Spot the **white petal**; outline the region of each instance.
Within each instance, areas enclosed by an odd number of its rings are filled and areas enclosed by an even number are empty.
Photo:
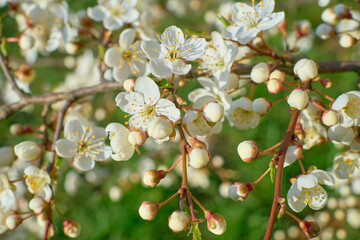
[[[150,72],[156,76],[161,77],[169,77],[171,74],[172,73],[170,68],[166,66],[166,65],[164,61],[166,60],[158,58],[154,58],[150,60],[149,64],[149,68]]]
[[[319,185],[315,187],[317,188],[316,195],[315,193],[312,197],[311,195],[311,201],[310,199],[311,205],[309,202],[309,207],[315,210],[318,210],[324,207],[327,201],[328,196],[326,191]]]
[[[113,47],[111,48],[110,48],[105,52],[104,59],[106,65],[110,67],[115,67],[119,66],[122,59],[123,59],[122,54],[122,52],[117,48]]]
[[[171,26],[167,28],[166,28],[164,32],[162,33],[161,38],[163,41],[164,39],[163,44],[168,45],[173,45],[178,46],[183,44],[184,40],[184,35],[181,29],[175,26]]]
[[[297,180],[299,190],[301,190],[303,188],[312,188],[318,184],[318,180],[315,174],[313,174],[309,173],[311,174],[301,175]]]
[[[158,58],[159,58],[162,47],[161,45],[151,40],[149,41],[142,41],[141,46],[141,48],[146,55],[149,59]],[[156,50],[157,48],[157,52]]]
[[[138,78],[137,79],[135,83],[134,90],[136,92],[142,93],[143,94],[145,103],[153,105],[154,104],[160,99],[160,93],[159,89],[157,85],[152,79],[148,77],[143,76]]]
[[[123,92],[119,93],[115,99],[116,103],[117,106],[120,107],[121,110],[128,113],[133,114],[141,110],[142,107],[139,107],[144,105],[144,99],[143,94],[136,92],[126,91],[128,92]]]
[[[180,56],[188,61],[193,61],[199,58],[204,52],[208,45],[208,42],[203,38],[189,38],[191,39],[187,39],[184,44],[182,50],[181,48]]]
[[[38,195],[45,199],[45,201],[49,202],[51,199],[52,195],[52,191],[49,185],[48,185],[46,186],[42,189],[42,190],[37,193],[37,195]]]
[[[121,17],[124,22],[127,23],[131,23],[136,20],[139,16],[139,12],[135,9],[127,9],[122,15]]]
[[[77,148],[77,144],[76,146],[73,142],[66,139],[59,139],[56,143],[56,144],[55,148],[58,155],[65,158],[71,158],[75,155]]]
[[[164,99],[160,99],[156,105],[155,110],[157,115],[163,115],[167,117],[172,121],[175,122],[180,119],[180,110],[176,108],[175,104],[172,102],[168,100]]]
[[[92,154],[88,154],[95,158],[93,159],[96,161],[104,161],[108,159],[112,155],[112,151],[110,147],[108,146],[105,146],[101,147],[95,148],[92,150]]]
[[[124,49],[128,49],[131,44],[135,41],[136,35],[136,30],[131,28],[127,28],[129,29],[125,29],[120,35],[119,41],[120,47]]]
[[[198,80],[201,85],[208,91],[213,92],[211,93],[216,93],[218,88],[217,83],[208,78],[204,77],[199,77]]]
[[[64,133],[65,138],[71,141],[78,141],[84,132],[83,125],[79,120],[75,119],[73,120],[71,120],[66,123]]]
[[[332,105],[332,109],[340,111],[341,110],[346,106],[349,100],[349,98],[347,94],[341,94],[334,102]]]
[[[329,186],[333,186],[335,183],[335,179],[332,174],[326,171],[320,170],[315,170],[311,172],[313,173],[311,174],[316,174],[318,177],[319,183],[320,181],[324,184]]]
[[[135,148],[131,148],[128,152],[120,152],[116,154],[112,154],[111,157],[116,161],[124,161],[129,160],[132,156],[135,150]]]
[[[226,46],[224,42],[224,40],[220,33],[216,32],[212,32],[211,35],[213,42],[214,47],[221,53],[224,54],[226,51]]]
[[[278,12],[276,13],[272,13],[269,18],[266,18],[261,21],[258,25],[258,28],[261,30],[266,30],[271,28],[283,22],[284,20],[284,16],[285,16],[284,12]]]
[[[255,8],[256,12],[259,13],[259,19],[263,19],[265,17],[270,16],[273,11],[274,11],[275,1],[273,0],[263,0],[263,1],[258,3]],[[262,6],[264,7],[261,7]]]
[[[74,161],[73,163],[76,168],[82,171],[88,171],[94,168],[95,167],[95,163],[91,158],[84,155],[77,155],[76,157],[75,155]]]
[[[245,45],[246,44],[253,40],[261,30],[258,28],[252,28],[248,29],[245,29],[237,35],[235,39],[241,44]]]
[[[90,18],[95,21],[103,21],[103,20],[105,17],[106,8],[102,7],[104,6],[97,6],[88,8],[87,10],[87,14],[89,17]]]
[[[123,26],[123,22],[119,19],[118,18],[106,17],[103,21],[104,27],[109,30],[116,30],[122,27]]]
[[[179,59],[178,59],[174,61],[173,60],[172,69],[172,73],[180,75],[184,75],[188,73],[191,69],[191,64],[187,64],[183,61]]]
[[[36,166],[29,166],[24,170],[24,174],[29,176],[34,175],[35,175],[39,174],[41,170],[40,169],[35,167]]]
[[[106,132],[110,132],[110,134],[123,133],[127,133],[128,135],[129,131],[124,125],[123,125],[119,123],[111,123],[109,124],[108,124],[105,130]],[[109,138],[111,139],[112,135],[111,137],[111,134]]]
[[[113,149],[114,153],[123,152],[127,152],[131,149],[135,147],[129,143],[131,142],[128,141],[128,133],[124,133],[126,132],[122,133],[117,133],[111,140],[110,144],[112,149]]]
[[[125,81],[130,75],[130,68],[127,62],[124,63],[120,66],[122,67],[114,67],[113,70],[113,76],[115,80],[121,83]]]
[[[194,90],[188,94],[188,98],[191,102],[195,102],[198,98],[203,96],[206,95],[211,95],[211,93],[210,93],[204,89],[200,88]]]

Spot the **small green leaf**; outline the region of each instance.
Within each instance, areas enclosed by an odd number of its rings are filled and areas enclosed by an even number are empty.
[[[103,59],[104,59],[105,52],[106,50],[104,46],[100,44],[98,46],[99,54],[102,60]]]
[[[270,170],[271,168],[270,173],[270,177],[272,184],[274,182],[274,178],[276,173],[276,169],[273,165],[272,167],[271,165]]]
[[[210,39],[208,38],[210,38],[209,34],[204,32],[195,30],[191,30],[187,28],[185,28],[186,32],[190,35],[194,35],[206,38]]]
[[[157,82],[158,87],[161,88],[172,88],[171,84],[165,79],[163,79],[159,82]]]
[[[193,224],[191,228],[190,233],[194,234],[193,235],[193,240],[202,240],[200,228],[199,230],[199,223],[197,222]]]
[[[59,157],[56,157],[55,161],[55,165],[56,169],[60,169],[60,166],[61,168],[63,158],[58,156]]]
[[[5,37],[4,37],[1,39],[0,50],[3,56],[7,56],[7,47],[6,49],[7,45],[7,42]]]
[[[220,20],[226,27],[230,25],[230,23],[225,17],[221,16],[217,16],[218,20]]]

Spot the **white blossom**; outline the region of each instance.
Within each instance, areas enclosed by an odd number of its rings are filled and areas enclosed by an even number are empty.
[[[102,21],[105,28],[109,30],[116,30],[120,28],[125,24],[129,24],[136,20],[139,16],[139,12],[135,8],[137,0],[98,0],[98,5],[91,7],[87,9],[87,15],[93,20],[98,22]]]
[[[328,130],[328,135],[329,139],[338,143],[341,143],[345,145],[350,145],[354,139],[355,138],[355,134],[353,129],[351,128],[345,128],[338,124],[331,126]]]
[[[66,158],[74,158],[73,164],[77,168],[82,171],[87,171],[93,169],[95,165],[94,161],[104,161],[108,159],[111,155],[111,151],[110,147],[105,145],[104,140],[105,142],[106,134],[105,129],[100,127],[86,126],[78,120],[74,119],[67,122],[64,129],[64,134],[65,138],[59,139],[56,143],[56,151],[59,156]]]
[[[107,65],[113,68],[112,73],[113,76],[116,81],[123,82],[132,75],[139,76],[144,75],[147,65],[146,56],[141,49],[139,40],[135,41],[136,35],[136,31],[131,28],[125,30],[120,34],[119,43],[119,47],[112,47],[107,50],[104,57],[104,60]]]
[[[300,212],[306,207],[307,203],[311,209],[318,210],[324,207],[327,201],[328,196],[326,192],[321,185],[326,184],[324,185],[333,186],[335,182],[334,177],[329,173],[325,171],[321,170],[314,170],[310,173],[299,176],[292,185],[287,195],[288,203],[292,210],[296,212]]]
[[[191,70],[191,64],[187,64],[183,61],[193,61],[199,58],[204,52],[208,44],[204,38],[193,38],[185,39],[182,30],[175,26],[170,26],[163,32],[161,36],[158,35],[161,44],[151,40],[142,42],[141,47],[142,49],[150,60],[149,67],[150,72],[155,75],[161,77],[167,77],[172,74],[185,75]]]
[[[340,122],[339,122],[341,126],[346,128],[354,126],[359,126],[360,122],[359,123],[360,117],[360,91],[350,91],[339,96],[332,105],[332,109],[338,112],[341,116]]]
[[[343,154],[339,155],[335,157],[334,162],[335,174],[338,178],[342,179],[346,179],[348,178],[354,173],[355,169],[359,169],[360,164],[359,166],[360,154],[358,153],[350,152],[346,152]]]
[[[283,22],[284,18],[284,12],[273,13],[274,9],[275,1],[273,0],[261,0],[255,7],[255,0],[252,0],[252,5],[251,7],[244,3],[240,2],[236,3],[233,5],[229,14],[226,18],[230,21],[231,25],[226,28],[224,33],[225,37],[237,41],[242,44],[247,44],[256,37],[258,33],[262,31],[267,30]]]
[[[35,194],[42,197],[48,202],[49,202],[52,196],[52,191],[50,187],[51,179],[48,173],[45,171],[41,169],[37,168],[33,166],[28,166],[24,171],[25,182],[27,186],[30,193]]]
[[[15,195],[10,186],[10,184],[8,178],[5,174],[0,174],[0,214],[1,216],[1,212],[7,212],[11,210],[14,210],[16,205],[16,200]]]
[[[130,91],[123,92],[117,95],[115,101],[122,111],[126,112],[132,115],[129,120],[129,126],[138,130],[147,131],[152,120],[156,117],[162,115],[170,119],[171,121],[176,122],[180,117],[180,111],[176,108],[175,104],[168,100],[160,98],[160,92],[158,87],[155,82],[151,79],[147,77],[140,77],[136,80],[134,88],[134,92]]]

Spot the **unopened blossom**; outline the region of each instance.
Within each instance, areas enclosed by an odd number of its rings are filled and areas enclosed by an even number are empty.
[[[30,193],[35,194],[44,198],[46,200],[45,201],[49,202],[52,196],[52,191],[50,187],[51,179],[48,173],[42,169],[32,166],[28,166],[24,171],[25,182],[27,186]]]
[[[134,79],[128,79],[124,81],[123,86],[124,90],[129,91],[134,91],[135,81]]]
[[[106,132],[104,128],[84,125],[83,123],[76,119],[67,122],[64,129],[64,138],[58,140],[55,147],[57,154],[62,157],[67,158],[74,158],[73,164],[78,169],[83,171],[87,171],[93,169],[95,165],[94,161],[104,161],[108,159],[111,154],[111,150],[109,146],[105,145]]]
[[[300,89],[294,89],[290,94],[287,100],[288,104],[291,105],[289,106],[298,110],[302,110],[306,108],[308,105],[310,100],[309,93]]]
[[[217,32],[211,32],[212,42],[206,50],[201,58],[201,68],[200,72],[209,72],[214,76],[215,82],[216,80],[221,88],[228,86],[228,82],[230,75],[230,69],[238,52],[238,47],[230,42],[225,42],[222,36]]]
[[[147,201],[144,201],[139,208],[139,214],[142,219],[150,221],[154,219],[157,213],[160,209],[160,207],[158,203],[151,202]]]
[[[99,22],[103,22],[104,27],[109,30],[116,30],[122,27],[123,25],[132,23],[134,21],[139,17],[139,12],[135,9],[136,3],[137,5],[137,0],[98,0],[98,5],[91,7],[87,9],[87,15],[93,20]]]
[[[274,9],[275,1],[273,0],[261,0],[255,7],[255,0],[252,0],[252,4],[251,7],[245,3],[239,2],[235,3],[232,7],[230,13],[226,17],[231,24],[226,28],[224,33],[226,38],[229,38],[238,42],[241,44],[247,44],[252,40],[262,31],[267,30],[283,22],[284,18],[284,12],[273,13]]]
[[[269,74],[269,78],[270,80],[275,79],[283,82],[283,80],[284,82],[286,77],[285,73],[277,69],[273,71],[272,71],[270,75]]]
[[[308,238],[315,238],[319,236],[321,232],[321,229],[319,223],[315,222],[311,221],[313,222],[305,221],[301,221],[299,224],[300,227]]]
[[[318,67],[314,61],[310,59],[306,59],[304,58],[298,61],[297,61],[294,67],[294,72],[301,80],[301,81],[305,82],[315,78],[318,74]]]
[[[269,93],[273,93],[274,94],[278,93],[282,91],[284,87],[284,82],[276,79],[271,79],[267,82],[267,86]]]
[[[353,37],[349,34],[343,34],[342,36],[341,34],[339,41],[339,45],[343,47],[344,48],[349,48],[356,44],[359,41]]]
[[[216,134],[220,132],[222,128],[222,122],[220,121],[214,124],[210,124],[205,120],[203,112],[191,110],[184,115],[183,122],[185,125],[190,134],[193,136],[204,138],[209,136],[213,134]],[[194,102],[193,107],[195,109],[202,109],[206,104],[214,101],[215,100],[212,96],[206,95],[199,98]]]
[[[228,118],[231,123],[237,128],[243,130],[244,130],[257,127],[258,124],[260,120],[260,115],[254,112],[253,107],[253,103],[249,98],[245,97],[241,97],[241,98],[236,100],[232,103],[228,114]]]
[[[321,185],[326,184],[324,185],[333,186],[335,182],[335,180],[331,173],[321,170],[316,169],[309,173],[299,176],[292,185],[287,195],[287,199],[288,203],[292,210],[299,212],[303,210],[307,205],[314,210],[318,210],[324,207],[327,201],[328,196],[326,192]]]
[[[191,220],[191,216],[188,214],[184,212],[178,211],[174,211],[169,217],[168,221],[168,225],[170,229],[174,232],[186,231],[185,230],[190,226]]]
[[[15,213],[10,215],[6,218],[6,223],[7,227],[11,230],[13,230],[20,225],[23,221],[20,215],[19,215]]]
[[[253,141],[252,140],[248,141],[244,141],[239,144],[237,148],[238,153],[241,159],[246,162],[252,162],[258,157],[259,151],[257,144]]]
[[[7,176],[4,174],[0,174],[0,212],[7,212],[11,210],[15,209],[16,204],[16,200],[15,195],[12,189]]]
[[[36,42],[36,41],[34,37],[30,35],[23,34],[20,36],[19,43],[18,42],[19,46],[22,50],[27,50],[31,49],[35,46]]]
[[[71,238],[76,238],[80,235],[81,231],[81,226],[78,222],[69,220],[68,219],[64,221],[63,222],[63,230],[65,235]]]
[[[253,184],[251,183],[242,183],[236,182],[230,186],[228,190],[228,194],[231,199],[235,201],[239,201],[239,200],[243,201],[253,189]]]
[[[143,181],[145,185],[152,187],[156,186],[160,181],[162,179],[167,175],[167,172],[163,170],[147,170],[143,178]]]
[[[354,126],[359,126],[360,122],[359,123],[360,117],[360,91],[349,91],[351,92],[344,93],[339,96],[332,105],[332,109],[336,111],[341,115],[340,122],[339,122],[341,126],[346,128]]]
[[[251,80],[256,83],[262,83],[268,80],[270,75],[270,71],[269,66],[265,63],[261,62],[263,63],[259,63],[253,67],[251,72],[250,75]]]
[[[112,73],[113,76],[116,81],[123,82],[127,79],[132,75],[139,76],[144,75],[146,68],[147,63],[146,59],[146,55],[142,52],[139,40],[135,41],[136,36],[136,32],[133,28],[129,28],[120,33],[119,43],[119,47],[112,47],[108,49],[105,53],[104,60],[108,66],[113,68]]]
[[[148,137],[148,133],[144,131],[140,131],[132,130],[128,135],[128,139],[129,143],[133,145],[134,146],[140,146],[145,142]]]
[[[272,105],[270,101],[269,101],[265,98],[258,98],[254,100],[252,105],[253,111],[261,116],[265,115],[270,110]]]
[[[336,33],[334,28],[328,24],[322,23],[316,28],[315,32],[318,37],[324,40],[326,40],[328,39]]]
[[[345,145],[350,145],[354,139],[355,138],[355,134],[353,129],[351,128],[345,128],[338,124],[331,126],[328,130],[328,138],[333,141],[344,144]]]
[[[196,147],[192,149],[191,150],[189,153],[189,163],[191,167],[198,169],[198,168],[202,168],[206,166],[210,160],[211,157],[209,152],[205,149]]]
[[[28,161],[35,160],[40,157],[41,153],[42,155],[42,150],[39,144],[36,143],[32,141],[25,141],[15,145],[14,150],[15,153],[17,157],[21,160]]]
[[[333,25],[331,24],[336,24],[339,20],[336,15],[334,11],[333,12],[333,8],[328,8],[326,9],[322,12],[321,17],[322,21],[325,21],[323,22]]]
[[[141,45],[142,49],[150,60],[149,67],[150,72],[159,77],[167,77],[172,74],[185,75],[191,70],[191,64],[184,63],[184,60],[189,61],[193,61],[199,58],[204,52],[208,44],[204,38],[191,38],[185,39],[187,35],[185,37],[181,29],[175,26],[171,26],[166,28],[162,35],[158,37],[161,43],[160,44],[154,41],[143,41]]]
[[[130,114],[131,116],[128,123],[130,127],[143,131],[147,131],[152,120],[156,117],[161,115],[166,117],[175,123],[180,117],[180,111],[176,107],[174,103],[168,100],[160,98],[160,92],[158,87],[152,79],[148,77],[140,77],[136,80],[134,88],[134,92],[130,91],[122,92],[118,94],[115,100],[117,105],[121,110]]]
[[[205,120],[211,123],[215,123],[220,121],[223,119],[224,115],[224,109],[223,105],[215,101],[207,103],[203,108],[203,112]]]
[[[159,116],[161,117],[155,117],[151,122],[149,126],[148,132],[149,136],[155,139],[160,140],[165,140],[169,139],[170,136],[175,136],[175,127],[173,122],[167,118],[165,117]]]
[[[338,123],[340,117],[337,111],[331,109],[326,111],[325,111],[322,116],[322,121],[326,126],[330,126],[334,125]]]
[[[209,231],[217,235],[220,235],[224,233],[226,229],[226,222],[225,218],[221,215],[217,213],[214,213],[210,211],[206,211],[205,213],[205,217],[207,221],[207,227]]]
[[[126,127],[119,123],[111,123],[106,127],[105,131],[109,133],[110,145],[113,152],[111,156],[114,160],[119,161],[125,161],[131,158],[135,150],[135,143],[136,143],[140,142],[135,140],[137,139],[132,134]]]
[[[301,158],[302,158],[302,148],[300,146],[294,145],[292,145],[288,147],[285,157],[284,163],[284,167],[286,167],[290,165],[296,161],[297,160]]]
[[[34,211],[35,214],[39,214],[42,213],[45,208],[47,204],[45,200],[41,197],[40,196],[36,196],[30,200],[29,203],[29,208]]]
[[[359,153],[349,152],[344,152],[346,153],[336,156],[334,160],[335,174],[338,178],[342,179],[346,179],[348,178],[354,173],[355,169],[359,169],[360,165],[360,155]]]

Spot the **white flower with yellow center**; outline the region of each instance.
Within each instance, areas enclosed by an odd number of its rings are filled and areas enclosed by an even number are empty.
[[[201,65],[202,69],[198,72],[209,72],[213,75],[215,80],[219,83],[220,88],[227,89],[228,82],[230,75],[230,69],[233,63],[238,51],[238,47],[233,44],[232,42],[226,43],[222,37],[218,32],[212,32],[211,37],[212,35],[212,44],[205,50],[204,54],[201,58],[202,62]]]
[[[145,131],[149,130],[149,125],[154,118],[161,115],[166,117],[175,123],[180,117],[180,111],[176,107],[174,103],[168,100],[160,98],[160,93],[159,89],[157,85],[151,78],[147,77],[140,77],[135,81],[134,91],[128,91],[119,93],[116,98],[115,101],[122,111],[126,112],[132,115],[130,118],[128,123],[130,127],[138,130]]]
[[[230,109],[228,113],[228,118],[231,124],[232,124],[237,128],[243,130],[244,130],[257,127],[258,124],[260,120],[260,115],[253,110],[253,103],[249,98],[245,97],[241,97],[241,98],[234,101],[231,105]]]
[[[104,142],[106,138],[106,133],[104,128],[98,127],[87,126],[83,125],[80,121],[75,119],[70,121],[66,123],[64,130],[64,134],[65,138],[59,139],[56,143],[56,151],[59,156],[66,158],[74,158],[73,165],[78,169],[82,171],[87,171],[92,169],[95,165],[94,161],[103,161],[107,160],[110,156],[112,152],[109,146],[106,146]]]
[[[141,45],[144,52],[150,60],[149,67],[150,72],[157,76],[163,77],[167,77],[172,74],[185,75],[191,70],[191,64],[187,64],[183,61],[193,61],[199,58],[204,52],[208,44],[204,38],[193,38],[185,39],[184,35],[181,29],[175,26],[171,26],[166,28],[162,35],[157,37],[160,39],[161,44],[154,41],[143,41]]]
[[[120,28],[125,24],[129,24],[136,20],[139,16],[139,12],[135,8],[137,0],[98,0],[98,5],[94,7],[87,8],[87,15],[93,20],[98,22],[102,21],[105,28],[109,30],[116,30]]]
[[[314,210],[318,210],[324,207],[327,201],[328,196],[326,192],[321,185],[326,184],[324,185],[333,186],[335,182],[333,175],[328,172],[321,170],[316,169],[309,173],[299,176],[292,185],[287,195],[287,200],[289,205],[294,212],[299,212],[303,210],[307,205]]]
[[[50,187],[51,179],[49,175],[46,171],[43,170],[33,166],[29,166],[24,170],[24,174],[25,182],[27,186],[30,193],[35,194],[42,197],[48,202],[49,202],[52,196],[52,191]]]
[[[216,134],[220,132],[222,128],[222,121],[220,121],[216,123],[210,124],[205,120],[204,116],[203,111],[197,111],[191,110],[186,113],[186,114],[183,119],[183,123],[184,123],[188,131],[192,136],[197,137],[204,138],[208,137],[213,134]],[[215,101],[215,99],[211,96],[207,95],[199,98],[195,101],[192,108],[199,110],[202,110],[204,106],[208,103]]]
[[[146,70],[147,62],[146,56],[141,49],[139,41],[135,41],[136,35],[136,31],[130,28],[125,30],[120,34],[119,43],[119,47],[113,47],[108,49],[105,54],[104,59],[106,65],[113,68],[112,73],[115,80],[122,82],[127,79],[132,75],[139,76],[144,74]]]
[[[360,91],[350,91],[339,96],[332,105],[332,109],[337,111],[340,113],[341,117],[340,122],[339,122],[342,127],[348,128],[354,126],[359,126],[360,124],[359,119],[360,121]]]
[[[15,209],[16,200],[14,192],[11,190],[8,178],[7,177],[5,174],[0,174],[0,212],[6,212]]]
[[[335,166],[335,174],[338,178],[342,179],[346,179],[348,178],[354,173],[355,169],[360,167],[359,161],[360,157],[360,153],[348,152],[344,152],[346,153],[336,156],[334,160]]]
[[[229,14],[226,18],[228,19],[231,24],[225,29],[224,33],[225,37],[236,41],[242,44],[247,44],[256,37],[259,32],[269,29],[283,22],[284,18],[284,12],[273,13],[275,2],[274,0],[261,0],[255,7],[255,0],[252,0],[252,5],[251,7],[244,3],[240,2],[236,3],[233,5]]]

